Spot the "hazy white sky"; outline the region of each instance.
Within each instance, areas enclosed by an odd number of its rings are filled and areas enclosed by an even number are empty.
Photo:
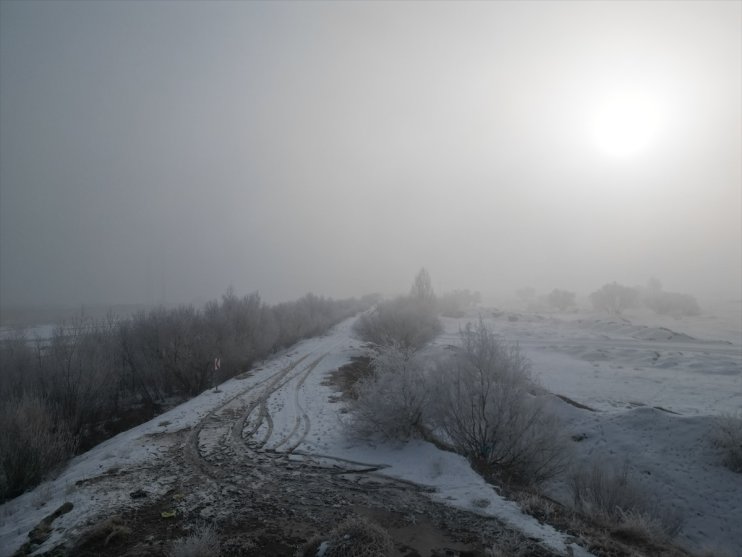
[[[217,297],[231,283],[239,294],[258,290],[271,301],[296,297],[308,291],[333,296],[405,290],[420,266],[427,266],[437,289],[463,288],[509,292],[527,284],[544,291],[557,287],[587,293],[612,280],[636,285],[655,275],[671,290],[742,297],[742,2],[352,2],[0,2],[0,303],[187,302]]]

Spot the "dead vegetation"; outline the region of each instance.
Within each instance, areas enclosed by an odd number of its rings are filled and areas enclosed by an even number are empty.
[[[388,532],[378,525],[363,517],[351,517],[332,530],[328,534],[316,536],[310,540],[298,554],[302,557],[314,557],[318,555],[325,557],[386,557],[394,554],[395,549],[393,541]]]

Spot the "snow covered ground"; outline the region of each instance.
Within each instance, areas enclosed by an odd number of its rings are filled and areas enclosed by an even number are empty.
[[[577,463],[598,457],[629,464],[634,477],[686,520],[677,540],[688,549],[721,548],[742,555],[742,477],[721,467],[721,456],[709,441],[715,415],[742,409],[742,324],[737,311],[669,322],[646,314],[629,315],[623,319],[587,314],[550,315],[480,312],[494,330],[506,340],[518,342],[532,361],[534,372],[548,390],[596,410],[582,410],[553,396],[551,405],[573,437]],[[323,337],[307,340],[268,361],[249,374],[231,380],[149,422],[117,436],[73,460],[58,477],[0,507],[0,556],[12,554],[25,540],[29,530],[66,500],[74,504],[73,510],[55,521],[53,534],[43,547],[50,548],[66,535],[79,533],[79,525],[90,517],[133,503],[128,494],[136,486],[123,479],[122,471],[133,470],[142,476],[157,468],[154,492],[165,492],[173,480],[162,473],[174,451],[184,451],[194,465],[216,469],[236,453],[245,458],[292,452],[292,457],[346,465],[379,465],[384,475],[433,487],[432,498],[476,513],[492,515],[538,539],[557,554],[566,554],[570,538],[520,512],[515,504],[505,500],[472,471],[464,459],[419,441],[401,445],[371,445],[347,437],[341,403],[331,403],[332,388],[323,384],[328,374],[365,350],[352,333],[352,320],[348,320]],[[477,315],[444,321],[445,331],[436,341],[437,345],[455,344],[458,329]],[[554,485],[558,497],[564,486]]]

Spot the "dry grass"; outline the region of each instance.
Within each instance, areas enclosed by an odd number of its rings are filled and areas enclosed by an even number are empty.
[[[386,531],[376,524],[360,517],[352,517],[344,522],[324,536],[316,536],[307,543],[298,553],[298,557],[315,557],[319,555],[326,557],[386,557],[394,554],[394,545],[392,539]]]
[[[83,548],[89,545],[100,542],[105,546],[110,545],[128,538],[132,531],[126,524],[121,516],[114,515],[95,524],[84,533],[78,541],[77,545],[78,549]]]
[[[194,532],[187,536],[175,541],[169,553],[169,557],[218,557],[221,552],[221,546],[218,535],[213,527],[209,525],[202,525],[195,528]]]
[[[672,512],[659,506],[656,499],[633,480],[629,473],[628,462],[618,468],[605,463],[595,461],[589,469],[574,473],[570,480],[576,511],[608,529],[617,538],[632,542],[645,542],[662,543],[673,537],[680,529],[682,522],[681,518]]]

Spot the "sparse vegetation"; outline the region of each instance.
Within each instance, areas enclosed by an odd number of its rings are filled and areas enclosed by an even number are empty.
[[[443,440],[450,443],[485,473],[494,473],[507,480],[522,484],[541,484],[563,471],[567,461],[566,443],[556,419],[547,413],[543,404],[535,394],[537,386],[530,374],[530,364],[516,345],[507,345],[499,341],[481,320],[475,325],[469,324],[461,331],[461,346],[431,377],[434,403],[430,407],[430,421],[434,426],[434,431],[442,432]]]
[[[700,307],[697,301],[692,295],[672,292],[667,292],[659,291],[648,291],[643,298],[643,303],[657,314],[675,316],[673,317],[694,316],[700,314]]]
[[[602,462],[594,461],[590,468],[575,472],[570,480],[575,510],[611,530],[614,535],[623,539],[638,541],[662,541],[675,535],[680,529],[681,519],[673,513],[659,506],[659,502],[648,493],[630,476],[627,462],[620,469]]]
[[[481,296],[479,292],[473,292],[467,289],[455,290],[445,293],[438,297],[437,301],[438,305],[438,310],[443,316],[450,317],[463,317],[467,311],[473,308],[481,302]]]
[[[314,557],[318,555],[325,557],[387,557],[394,554],[394,545],[391,537],[385,530],[376,524],[362,517],[352,517],[335,528],[325,535],[316,536],[306,544],[299,554],[303,557]]]
[[[406,349],[417,349],[429,342],[440,333],[442,327],[437,315],[437,304],[427,271],[423,268],[415,278],[409,295],[380,303],[370,312],[360,317],[354,329],[360,338],[380,346],[399,346]]]
[[[576,296],[574,292],[560,289],[553,289],[546,297],[546,301],[549,306],[560,311],[564,311],[575,305],[575,300]]]
[[[531,376],[529,364],[517,347],[499,342],[481,319],[477,325],[468,324],[461,333],[461,344],[454,354],[428,365],[409,348],[393,347],[382,350],[373,362],[374,376],[361,381],[357,388],[358,398],[353,405],[354,411],[353,427],[357,432],[380,434],[387,438],[404,439],[419,435],[439,444],[450,447],[470,459],[482,472],[523,484],[540,484],[553,477],[565,468],[567,457],[566,442],[555,419],[546,412],[541,400],[534,393],[538,388]]]
[[[429,397],[425,384],[424,361],[410,349],[394,346],[381,349],[371,362],[373,374],[358,381],[355,388],[358,395],[353,404],[353,425],[355,432],[362,436],[380,435],[388,439],[406,439],[417,436],[422,423],[424,409]]]
[[[169,553],[169,557],[218,557],[221,553],[221,544],[217,533],[213,527],[209,525],[200,525],[189,535],[174,542]]]
[[[636,305],[639,300],[639,292],[634,288],[621,285],[615,282],[604,285],[598,290],[590,294],[590,299],[594,308],[599,311],[604,311],[610,314],[620,315],[622,311]]]

